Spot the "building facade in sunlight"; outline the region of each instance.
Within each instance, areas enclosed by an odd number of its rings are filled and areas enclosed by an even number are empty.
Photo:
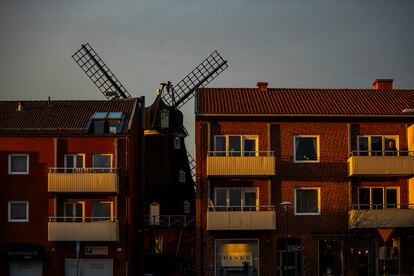
[[[269,89],[267,83],[258,83],[257,88],[203,88],[197,90],[196,109],[197,213],[196,233],[197,251],[197,275],[383,275],[407,275],[413,273],[414,235],[414,124],[414,90],[393,89],[391,79],[375,80],[373,89]]]
[[[137,234],[143,226],[143,213],[140,206],[141,199],[140,184],[142,180],[144,98],[107,101],[0,101],[0,208],[0,231],[2,235],[0,239],[0,275],[125,275],[139,270],[143,241]]]

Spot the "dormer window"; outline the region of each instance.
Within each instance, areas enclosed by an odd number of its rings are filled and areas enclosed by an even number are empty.
[[[123,112],[95,112],[91,117],[85,129],[86,133],[103,134],[115,134],[120,133],[123,131],[125,115]]]

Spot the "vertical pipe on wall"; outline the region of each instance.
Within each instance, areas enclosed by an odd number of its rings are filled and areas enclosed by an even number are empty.
[[[351,134],[351,124],[347,123],[347,134],[348,150],[348,157],[349,157],[352,151]]]

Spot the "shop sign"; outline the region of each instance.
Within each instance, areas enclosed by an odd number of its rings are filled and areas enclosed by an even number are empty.
[[[247,262],[249,266],[252,266],[253,264],[252,252],[223,252],[222,255],[222,266],[225,267],[243,267]]]
[[[43,256],[43,250],[40,246],[28,244],[16,244],[12,245],[9,245],[7,249],[7,256],[11,259],[19,260],[36,259],[41,259]]]
[[[85,255],[108,255],[108,247],[106,246],[85,246]]]

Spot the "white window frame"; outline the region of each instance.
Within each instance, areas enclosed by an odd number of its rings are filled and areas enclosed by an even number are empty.
[[[293,157],[294,163],[320,163],[320,135],[294,135],[293,138]],[[317,159],[315,160],[296,160],[296,138],[316,138],[317,142]]]
[[[73,156],[71,157],[78,156],[83,156],[82,168],[85,168],[85,154],[83,153],[67,153],[69,154],[64,154],[64,167],[67,168],[67,162],[66,157],[69,156]]]
[[[8,157],[8,174],[11,175],[28,175],[29,173],[29,154],[9,154]],[[25,156],[26,158],[26,162],[27,170],[24,172],[13,172],[11,169],[11,158],[15,156]]]
[[[29,202],[27,201],[9,201],[8,204],[8,222],[28,222],[29,220]],[[15,203],[25,203],[26,205],[26,219],[15,219],[11,218],[11,205]]]
[[[226,147],[225,152],[225,156],[229,157],[233,156],[230,154],[229,147],[229,137],[232,136],[239,136],[240,138],[240,156],[236,156],[236,157],[245,156],[258,156],[259,142],[259,136],[257,135],[249,135],[233,134],[223,135],[219,134],[221,135],[214,135],[214,151],[216,151],[216,141],[218,137],[225,137],[225,141]],[[248,139],[249,140],[255,140],[255,154],[253,155],[245,155],[244,142],[244,141]]]
[[[395,139],[396,143],[395,148],[396,146],[397,154],[399,150],[399,135],[383,135],[377,134],[379,135],[358,135],[357,138],[357,152],[359,157],[360,153],[360,152],[364,152],[362,151],[360,151],[359,146],[360,145],[359,140],[363,137],[368,138],[368,149],[367,156],[371,156],[372,154],[371,141],[371,137],[382,137],[382,147],[381,156],[384,156],[385,154],[385,139],[389,138],[394,139]]]
[[[76,204],[81,204],[82,208],[82,222],[85,222],[85,201],[73,200],[68,200],[64,202],[64,217],[66,221],[69,217],[68,218],[68,214],[66,214],[66,205],[72,205],[72,209],[75,203]],[[72,219],[75,223],[77,217],[72,217]],[[75,208],[75,216],[76,214],[76,206]]]
[[[294,215],[320,215],[321,213],[321,188],[319,187],[300,187],[294,189]],[[301,191],[299,190],[317,190],[318,200],[318,212],[300,213],[297,210],[297,191]]]
[[[357,197],[358,203],[358,207],[359,209],[361,204],[360,201],[360,189],[369,189],[369,210],[372,210],[373,208],[372,197],[372,189],[374,188],[383,190],[383,198],[382,205],[383,209],[387,209],[388,201],[386,197],[386,190],[397,190],[397,204],[396,208],[388,208],[391,209],[399,209],[400,207],[400,187],[396,186],[388,186],[384,187],[378,186],[361,186],[363,187],[358,187],[358,199]]]

